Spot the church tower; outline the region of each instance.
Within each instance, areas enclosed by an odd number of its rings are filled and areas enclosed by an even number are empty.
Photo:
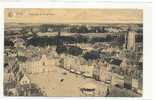
[[[127,34],[127,39],[125,39],[126,41],[126,46],[127,50],[135,50],[135,37],[136,33],[135,32],[130,30],[129,28]]]

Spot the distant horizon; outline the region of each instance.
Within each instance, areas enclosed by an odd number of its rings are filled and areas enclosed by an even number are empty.
[[[61,25],[59,24],[66,25],[70,25],[71,24],[78,25],[82,24],[80,25],[87,25],[85,24],[92,25],[104,25],[117,24],[122,24],[123,26],[123,24],[127,25],[132,24],[144,24],[142,23],[117,23],[119,22],[115,23],[66,23],[68,22],[64,23],[59,23],[61,22],[53,23],[32,23],[28,22],[30,23],[18,22],[5,22],[5,24],[35,24],[33,25],[38,24],[46,24],[53,25],[51,24]]]

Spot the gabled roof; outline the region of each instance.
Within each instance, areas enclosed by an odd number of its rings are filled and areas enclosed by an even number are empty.
[[[24,74],[23,76],[22,74],[19,80],[20,81],[24,79],[26,80],[30,80],[28,76]]]

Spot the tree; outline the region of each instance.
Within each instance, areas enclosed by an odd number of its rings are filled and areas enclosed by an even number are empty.
[[[67,48],[63,45],[59,45],[58,47],[57,45],[56,51],[58,54],[65,53],[67,52]]]

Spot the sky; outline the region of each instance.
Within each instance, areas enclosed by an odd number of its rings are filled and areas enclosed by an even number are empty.
[[[42,9],[36,8],[13,8],[15,9],[10,8],[6,8],[5,11],[5,20],[6,24],[7,22],[26,23],[142,23],[143,21],[143,10],[141,9],[103,9],[81,8],[83,9],[79,8],[63,8],[65,9],[59,8],[50,8],[52,9],[46,8],[40,8]]]

